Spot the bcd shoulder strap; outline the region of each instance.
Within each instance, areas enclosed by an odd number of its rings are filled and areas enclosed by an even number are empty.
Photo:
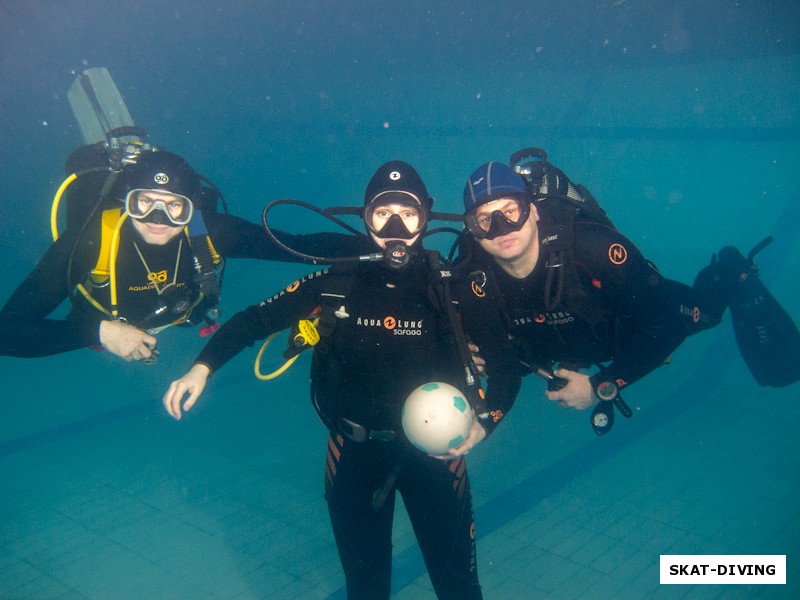
[[[115,232],[118,232],[119,228],[126,217],[123,213],[122,207],[103,210],[101,221],[101,238],[100,249],[96,265],[91,271],[90,275],[93,283],[100,284],[108,280],[111,268],[111,262],[116,259],[116,250],[113,246]]]
[[[205,297],[215,304],[219,301],[221,282],[217,275],[217,267],[224,262],[216,249],[209,234],[201,210],[196,210],[187,226],[186,230],[193,256],[195,274],[193,278],[194,289],[198,292],[203,293]]]

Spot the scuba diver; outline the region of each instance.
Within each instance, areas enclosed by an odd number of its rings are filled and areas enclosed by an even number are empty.
[[[50,222],[55,243],[0,310],[0,355],[37,358],[87,347],[103,348],[126,360],[156,361],[156,335],[169,326],[202,324],[201,336],[218,327],[220,293],[226,258],[250,258],[298,262],[299,257],[284,250],[257,225],[227,214],[225,199],[212,182],[196,173],[183,158],[151,146],[143,129],[136,127],[107,69],[95,68],[82,72],[67,92],[85,143],[73,152],[65,163],[68,176],[55,195]],[[352,255],[360,243],[352,236],[340,234],[290,235],[274,232],[286,242],[313,254]],[[48,318],[67,297],[73,305],[65,319]],[[59,205],[64,198],[66,230],[58,233]],[[217,211],[221,202],[225,213]]]
[[[107,207],[90,215],[82,227],[69,225],[0,311],[0,354],[21,357],[40,357],[87,347],[101,347],[126,360],[153,360],[157,354],[155,335],[169,326],[203,324],[206,332],[217,327],[220,273],[225,258],[251,258],[297,262],[297,258],[276,246],[259,225],[207,208],[209,189],[201,185],[201,179],[184,159],[168,151],[143,151],[132,164],[125,164],[108,194]],[[353,236],[332,233],[307,236],[292,236],[278,232],[285,242],[308,251],[353,254]],[[72,302],[72,309],[65,319],[46,318],[68,297]],[[85,185],[74,189],[79,194],[90,193]]]
[[[435,291],[437,277],[442,274],[437,253],[426,251],[421,243],[431,217],[432,200],[418,173],[407,163],[395,160],[380,166],[367,186],[361,215],[374,251],[382,260],[340,264],[309,275],[266,300],[235,315],[217,331],[185,375],[171,384],[162,401],[170,415],[178,419],[195,405],[209,377],[244,348],[311,315],[319,315],[320,340],[313,347],[311,387],[313,405],[329,432],[325,478],[325,495],[350,598],[389,598],[391,579],[391,537],[396,491],[401,493],[438,598],[465,599],[482,597],[477,574],[471,495],[464,454],[491,432],[511,407],[521,383],[515,352],[506,339],[503,322],[492,313],[462,323],[465,330],[485,344],[488,386],[467,439],[446,456],[431,456],[413,446],[402,431],[401,412],[405,398],[417,387],[436,380],[463,390],[468,384],[462,356],[469,356],[465,340],[458,342],[454,320],[443,303],[453,301]]]
[[[584,410],[594,406],[590,422],[599,436],[613,427],[615,406],[626,418],[633,414],[618,392],[662,365],[687,336],[719,324],[725,309],[730,306],[740,352],[760,386],[786,386],[800,379],[800,332],[760,280],[753,258],[772,238],[767,238],[745,257],[733,247],[724,247],[698,275],[693,287],[664,278],[630,241],[618,231],[585,187],[574,183],[548,161],[545,151],[527,148],[512,156],[511,167],[495,161],[482,165],[471,174],[464,190],[465,221],[471,236],[461,245],[462,261],[469,262],[475,293],[462,299],[462,311],[469,312],[469,303],[491,297],[502,314],[525,369],[549,379],[547,397],[563,406]],[[594,366],[599,370],[590,376],[579,371]],[[519,166],[521,159],[533,157],[532,161]]]

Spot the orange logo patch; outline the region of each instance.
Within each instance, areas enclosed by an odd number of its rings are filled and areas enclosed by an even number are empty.
[[[485,292],[483,288],[476,282],[472,282],[471,286],[473,292],[477,297],[482,298],[485,296]]]
[[[615,243],[610,246],[608,252],[608,256],[610,260],[613,264],[618,265],[623,264],[627,259],[627,250],[621,244]]]
[[[692,313],[692,318],[694,323],[698,323],[700,320],[701,313],[699,308],[698,307],[694,307]]]
[[[504,417],[504,413],[500,410],[496,410],[494,411],[490,411],[490,416],[491,416],[494,423],[498,423]]]
[[[386,329],[394,329],[396,325],[396,320],[394,317],[388,316],[384,319],[383,324]]]
[[[298,280],[288,286],[287,285],[286,291],[290,293],[295,291],[299,288],[300,284],[300,281]]]
[[[533,318],[536,323],[541,323],[545,322],[546,318],[544,314],[540,314]]]

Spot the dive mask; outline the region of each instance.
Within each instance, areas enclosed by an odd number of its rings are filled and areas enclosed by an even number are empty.
[[[467,228],[476,239],[486,239],[491,240],[496,238],[521,229],[530,217],[530,202],[525,199],[509,197],[498,199],[482,205],[467,213],[465,219]],[[495,210],[489,209],[496,206]]]
[[[377,237],[383,239],[392,238],[397,239],[410,240],[425,230],[427,223],[427,213],[419,199],[414,195],[408,192],[388,191],[380,194],[364,207],[364,220],[366,228]],[[399,205],[403,207],[399,214],[389,209],[393,205]]]
[[[193,203],[188,197],[170,192],[148,189],[133,189],[127,195],[125,201],[125,210],[131,218],[141,221],[174,226],[186,226],[193,216]]]

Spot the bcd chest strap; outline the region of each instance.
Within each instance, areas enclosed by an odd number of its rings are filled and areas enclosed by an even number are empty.
[[[111,271],[111,264],[116,261],[116,256],[118,249],[118,243],[115,248],[115,242],[118,242],[119,230],[128,216],[123,214],[122,208],[115,208],[103,211],[101,219],[101,239],[100,250],[96,264],[90,273],[93,282],[97,284],[103,284],[107,281]]]
[[[566,271],[569,266],[567,261],[571,259],[574,242],[574,228],[576,209],[572,203],[556,198],[550,198],[541,202],[540,219],[540,250],[545,256],[544,308],[548,311],[554,311],[562,303],[566,276]]]

